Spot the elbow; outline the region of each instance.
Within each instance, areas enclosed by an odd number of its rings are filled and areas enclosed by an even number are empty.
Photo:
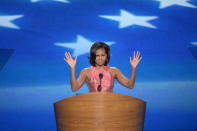
[[[131,81],[130,80],[127,84],[127,86],[129,89],[133,89],[135,84],[135,80]]]
[[[134,84],[130,83],[129,83],[127,87],[127,88],[132,89],[134,88]]]
[[[72,89],[72,92],[76,92],[78,90]]]
[[[133,86],[129,86],[126,88],[132,89],[135,87]]]
[[[131,86],[130,89],[133,89],[134,87],[135,86]]]
[[[74,91],[72,88],[72,92],[74,92],[78,91],[78,89],[74,89]]]
[[[79,83],[71,83],[71,88],[72,92],[75,92],[81,87],[77,84]]]
[[[78,89],[79,88],[71,87],[72,92],[76,92]]]

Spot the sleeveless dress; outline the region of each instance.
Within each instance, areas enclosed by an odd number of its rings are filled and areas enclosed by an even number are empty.
[[[90,81],[88,82],[87,83],[89,90],[89,92],[99,92],[98,90],[98,86],[101,85],[101,93],[102,92],[112,92],[113,90],[114,83],[114,79],[109,66],[107,66],[107,69],[103,70],[96,69],[94,66],[91,66],[90,69]],[[101,73],[103,74],[103,78],[101,79],[101,83],[100,85],[100,81],[99,74]]]

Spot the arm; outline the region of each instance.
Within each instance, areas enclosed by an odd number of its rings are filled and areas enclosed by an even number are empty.
[[[130,79],[128,79],[124,76],[120,70],[116,69],[115,68],[115,73],[116,79],[117,79],[119,83],[128,88],[134,88],[135,79],[136,75],[136,69],[132,69],[132,73],[131,74]]]
[[[70,79],[71,87],[72,91],[77,91],[83,84],[85,80],[86,75],[85,74],[85,70],[81,71],[79,76],[77,80],[76,79],[75,73],[75,69],[77,58],[77,57],[74,59],[72,59],[72,57],[68,51],[67,53],[66,51],[64,60],[69,64],[70,68]]]
[[[71,87],[72,91],[77,91],[80,87],[81,89],[81,87],[83,84],[85,80],[85,70],[81,71],[79,76],[77,80],[76,81],[75,72],[75,68],[70,68],[70,76],[71,80],[70,78]]]
[[[136,69],[138,64],[142,58],[141,56],[140,58],[140,52],[137,51],[136,54],[134,50],[133,60],[130,56],[130,63],[132,67],[132,71],[131,74],[130,79],[128,79],[124,76],[120,70],[116,69],[115,70],[115,75],[119,83],[128,88],[134,88],[135,81],[136,75]]]

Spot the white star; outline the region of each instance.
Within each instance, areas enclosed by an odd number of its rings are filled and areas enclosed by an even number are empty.
[[[151,28],[155,28],[157,27],[153,25],[147,22],[147,21],[152,20],[157,18],[159,17],[153,16],[136,16],[126,11],[121,9],[120,12],[120,16],[114,16],[100,15],[100,17],[112,20],[118,21],[119,23],[119,28],[123,28],[134,25],[138,25],[147,27]]]
[[[17,26],[10,21],[12,21],[19,18],[23,17],[23,15],[12,15],[10,16],[0,16],[0,26],[8,27],[9,28],[19,29],[21,28]]]
[[[194,45],[197,45],[197,42],[193,42],[190,44]]]
[[[74,51],[73,55],[74,57],[88,53],[90,50],[90,48],[93,43],[93,42],[87,39],[80,35],[77,35],[77,42],[73,43],[55,43],[56,46],[60,46],[73,49]],[[106,42],[109,46],[115,43],[113,42]]]
[[[51,0],[51,1],[57,1],[57,2],[69,3],[69,1],[68,0]],[[43,1],[43,0],[31,0],[31,2],[39,2],[39,1]],[[45,1],[45,0],[44,0]]]
[[[159,1],[160,3],[160,7],[158,8],[165,8],[169,6],[176,5],[188,7],[193,8],[197,8],[197,7],[187,2],[190,0],[156,0],[154,1]]]

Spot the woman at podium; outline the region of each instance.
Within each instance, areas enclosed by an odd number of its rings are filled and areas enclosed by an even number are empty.
[[[129,79],[124,76],[120,70],[114,67],[110,67],[108,64],[110,60],[110,48],[106,43],[102,42],[95,42],[91,47],[89,61],[91,65],[89,68],[86,68],[81,71],[78,78],[76,80],[75,73],[75,68],[77,60],[77,56],[74,60],[69,52],[65,52],[65,56],[64,60],[69,64],[70,68],[70,77],[71,87],[72,91],[76,91],[86,82],[88,86],[89,92],[113,92],[114,80],[115,79],[122,85],[128,88],[134,88],[135,79],[136,75],[136,71],[138,63],[140,62],[142,58],[139,51],[134,51],[133,56],[134,57],[130,57],[130,63],[132,70],[131,75]]]

